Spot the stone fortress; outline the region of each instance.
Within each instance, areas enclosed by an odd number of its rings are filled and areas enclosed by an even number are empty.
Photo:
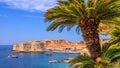
[[[40,52],[51,51],[57,53],[78,53],[85,54],[83,53],[89,54],[89,52],[86,48],[86,46],[83,42],[79,42],[75,43],[61,39],[57,39],[59,40],[35,40],[21,43],[17,44],[16,43],[13,47],[13,52]]]
[[[86,45],[81,42],[77,43],[75,43],[61,39],[57,40],[36,40],[25,42],[19,44],[15,44],[13,48],[13,51],[16,52],[42,52],[52,50],[50,51],[57,52],[61,52],[61,53],[63,52],[66,53],[64,52],[69,53],[67,52],[74,53],[80,53],[80,49],[81,51],[85,46]]]

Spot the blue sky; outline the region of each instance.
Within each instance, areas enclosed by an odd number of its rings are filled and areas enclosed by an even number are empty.
[[[60,33],[56,30],[51,32],[47,32],[46,29],[49,25],[49,23],[45,23],[44,20],[44,15],[47,9],[48,9],[56,5],[56,0],[0,0],[0,45],[10,45],[18,43],[27,41],[32,40],[36,40],[53,39],[63,39],[75,42],[81,40],[82,40],[82,35],[80,34],[81,35],[76,34],[74,27],[70,32],[68,32],[65,30],[61,33]]]

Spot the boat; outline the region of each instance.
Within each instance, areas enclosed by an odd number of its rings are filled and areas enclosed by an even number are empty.
[[[46,54],[46,56],[51,56],[52,55],[52,51],[47,51]]]
[[[57,60],[52,60],[50,61],[48,62],[50,63],[57,63]]]
[[[51,56],[53,54],[51,53],[46,53],[47,56]]]
[[[10,55],[7,57],[12,58],[19,58],[15,55]]]

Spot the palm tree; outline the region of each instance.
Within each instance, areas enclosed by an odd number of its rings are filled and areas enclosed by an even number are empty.
[[[70,67],[73,68],[119,68],[120,63],[119,65],[120,59],[120,46],[115,44],[113,45],[111,45],[108,43],[101,46],[101,58],[98,59],[101,60],[97,63],[91,59],[92,58],[86,55],[79,56],[74,59],[69,63],[71,64]]]
[[[84,40],[90,53],[93,60],[94,60],[94,62],[97,57],[101,57],[99,37],[98,34],[98,27],[100,23],[101,22],[105,24],[107,22],[114,24],[111,20],[116,18],[119,17],[120,17],[120,0],[112,0],[108,1],[104,0],[93,0],[95,1],[91,0],[64,0],[66,1],[61,0],[63,1],[58,1],[58,5],[52,8],[48,9],[48,10],[45,15],[45,22],[50,22],[51,24],[47,29],[47,31],[52,31],[58,28],[59,28],[58,31],[60,32],[65,28],[69,31],[72,27],[76,27],[76,30],[78,34],[81,31],[83,35]]]

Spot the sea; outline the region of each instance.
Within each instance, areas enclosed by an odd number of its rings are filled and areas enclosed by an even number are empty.
[[[49,63],[49,61],[54,60],[64,60],[62,59],[72,58],[77,56],[80,54],[62,54],[54,53],[50,56],[48,56],[44,53],[13,53],[12,50],[13,46],[11,45],[0,45],[0,68],[69,68],[69,64],[67,63]],[[14,54],[15,55],[19,57],[17,58],[8,58],[8,54],[9,56],[10,54]]]

